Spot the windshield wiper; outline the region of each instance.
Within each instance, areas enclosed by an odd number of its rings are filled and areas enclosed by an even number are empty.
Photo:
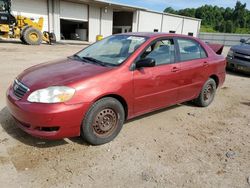
[[[81,56],[82,60],[86,60],[99,65],[104,66],[110,66],[110,64],[108,63],[106,63],[91,57],[82,57]]]
[[[72,55],[74,56],[70,56],[67,58],[74,59],[75,59],[83,61],[82,57],[77,54]]]
[[[81,57],[80,55],[76,54],[72,55],[74,56],[67,57],[71,59],[76,59],[84,62],[87,63],[97,64],[103,66],[114,66],[114,65],[100,61],[94,58],[90,57]]]

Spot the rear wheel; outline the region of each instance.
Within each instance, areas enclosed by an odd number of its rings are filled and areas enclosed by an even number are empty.
[[[99,145],[104,144],[113,140],[119,133],[122,128],[125,118],[125,114],[124,109],[121,103],[117,100],[113,98],[109,97],[102,99],[98,101],[90,108],[85,117],[82,125],[81,136],[89,143],[93,145]]]
[[[216,91],[216,83],[214,79],[210,78],[204,85],[200,93],[198,98],[194,100],[195,104],[201,107],[206,107],[208,106],[213,102]]]
[[[27,43],[29,45],[40,45],[42,42],[42,34],[40,30],[39,32],[39,30],[35,28],[30,27],[26,29],[23,33],[23,38],[26,44]]]

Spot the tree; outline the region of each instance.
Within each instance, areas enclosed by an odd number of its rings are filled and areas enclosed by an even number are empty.
[[[224,12],[223,15],[224,19],[227,20],[231,20],[233,15],[233,11],[235,11],[231,8],[227,7]]]
[[[177,14],[175,13],[179,14],[171,7],[167,7],[164,11],[164,12],[168,13]]]
[[[192,8],[188,8],[186,9],[180,10],[179,13],[181,15],[191,17],[195,17],[196,11],[196,9]]]
[[[234,23],[237,27],[244,28],[246,24],[246,12],[247,14],[246,10],[247,12],[246,8],[246,4],[247,3],[243,4],[239,1],[237,1],[236,4],[233,14],[233,19]]]
[[[164,11],[165,12],[187,16],[202,19],[202,28],[209,31],[226,32],[232,33],[233,32],[241,32],[250,33],[250,11],[246,9],[246,3],[243,4],[239,1],[237,1],[234,9],[229,7],[225,8],[221,7],[208,5],[204,5],[195,9],[196,8],[188,8],[179,10],[175,10],[171,7],[167,7]]]
[[[234,30],[233,22],[231,20],[227,20],[225,23],[225,28],[224,32],[228,33],[232,33]]]

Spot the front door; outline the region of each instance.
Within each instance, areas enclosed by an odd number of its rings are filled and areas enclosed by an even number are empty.
[[[138,59],[142,59],[151,58],[155,59],[156,63],[156,67],[151,67],[136,69],[134,72],[134,114],[138,115],[158,109],[164,107],[169,106],[176,103],[177,99],[178,92],[180,71],[179,64],[175,64],[175,60],[176,54],[175,47],[173,39],[165,39],[161,40],[154,41],[149,47],[148,46],[142,54]]]

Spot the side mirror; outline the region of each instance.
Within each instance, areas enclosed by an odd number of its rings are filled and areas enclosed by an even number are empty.
[[[246,43],[246,40],[245,39],[241,39],[240,42],[242,43]]]
[[[138,69],[144,67],[154,67],[156,63],[155,64],[155,59],[151,58],[148,58],[144,59],[140,59],[140,60],[136,62],[136,68]]]

